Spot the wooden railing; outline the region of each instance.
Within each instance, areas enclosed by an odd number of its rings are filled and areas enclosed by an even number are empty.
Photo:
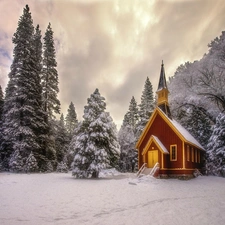
[[[143,172],[146,167],[147,163],[144,163],[141,167],[137,173],[137,177],[138,176]]]
[[[154,176],[155,173],[159,167],[159,163],[157,162],[152,169],[149,175],[152,176]]]

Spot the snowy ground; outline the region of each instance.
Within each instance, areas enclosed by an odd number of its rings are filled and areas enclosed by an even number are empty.
[[[216,177],[199,177],[195,179],[184,181],[173,179],[164,180],[162,179],[158,180],[153,178],[138,180],[131,174],[113,176],[109,174],[104,178],[96,180],[79,180],[72,178],[71,173],[65,174],[34,174],[30,175],[24,174],[0,173],[0,225],[43,225],[47,224],[78,225],[131,225],[177,225],[204,225],[208,224],[213,225],[225,225],[225,179]]]

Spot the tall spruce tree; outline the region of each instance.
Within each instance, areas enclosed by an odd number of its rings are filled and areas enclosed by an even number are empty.
[[[56,53],[54,44],[53,33],[50,22],[45,33],[44,39],[43,50],[43,66],[41,79],[42,83],[42,90],[43,108],[46,115],[45,118],[45,122],[48,126],[48,129],[45,138],[44,144],[46,157],[51,160],[51,163],[56,166],[55,162],[56,158],[55,139],[56,123],[54,114],[60,114],[60,102],[57,96],[59,91],[58,84],[58,73],[56,68],[57,66],[56,57]],[[48,163],[50,167],[50,163]]]
[[[71,143],[71,148],[73,149],[75,157],[73,163],[73,175],[77,177],[98,177],[100,170],[110,165],[115,166],[119,157],[119,145],[117,141],[116,127],[111,118],[109,113],[105,112],[106,106],[105,99],[99,93],[97,88],[94,93],[88,99],[88,103],[84,109],[84,121],[79,125],[75,131],[75,136]]]
[[[137,126],[139,122],[139,115],[138,110],[137,103],[134,97],[132,96],[129,107],[128,111],[124,116],[123,123],[119,131],[118,135],[119,143],[121,148],[120,163],[119,161],[120,166],[120,170],[124,172],[127,171],[134,171],[134,167],[137,161],[137,156],[135,148],[136,139],[137,139],[135,135],[137,131]]]
[[[2,120],[3,108],[4,102],[4,98],[2,88],[0,84],[0,124]]]
[[[147,76],[141,98],[141,102],[139,106],[139,112],[138,110],[139,116],[139,121],[137,125],[136,133],[135,135],[137,139],[139,138],[142,132],[150,117],[154,109],[155,105],[152,85],[148,77]]]
[[[34,30],[33,22],[28,5],[27,4],[23,11],[23,15],[19,18],[18,26],[12,40],[14,45],[13,56],[14,56],[9,77],[9,82],[6,91],[6,95],[3,113],[3,127],[4,139],[2,147],[5,155],[7,157],[16,150],[18,154],[13,154],[16,156],[21,156],[24,161],[29,155],[31,151],[39,152],[40,147],[38,139],[39,132],[43,127],[44,125],[41,120],[43,115],[41,111],[42,104],[41,100],[40,71],[40,64],[41,58],[37,59],[39,56],[35,47],[36,41]],[[10,162],[13,166],[12,158]],[[38,117],[40,121],[36,121]],[[20,157],[13,157],[16,159]]]
[[[73,102],[71,102],[68,109],[66,119],[66,128],[70,138],[72,138],[72,137],[74,130],[78,123],[77,116],[76,111],[75,113],[75,108]]]
[[[59,91],[58,84],[58,73],[56,68],[57,66],[56,57],[56,53],[54,45],[53,32],[51,26],[50,22],[45,33],[44,39],[44,43],[43,48],[44,48],[43,61],[42,83],[43,92],[43,96],[44,110],[47,114],[48,116],[48,120],[55,118],[54,113],[59,114],[60,112],[60,102],[58,99],[57,95]]]
[[[2,120],[3,109],[4,101],[2,89],[0,84],[0,172],[3,168],[2,161],[1,148],[1,146],[3,139],[2,133],[3,135]]]
[[[136,131],[137,125],[139,120],[138,109],[137,103],[133,95],[130,102],[128,113],[127,111],[126,119],[127,121],[134,131],[135,133]]]

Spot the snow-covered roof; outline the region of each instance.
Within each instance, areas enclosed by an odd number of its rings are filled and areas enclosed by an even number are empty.
[[[202,149],[204,149],[202,145],[190,134],[187,130],[176,121],[173,118],[172,120],[168,118],[170,121],[174,126],[187,141],[192,143]]]
[[[204,150],[203,146],[193,137],[190,133],[175,120],[174,119],[170,119],[159,107],[156,107],[156,108],[153,112],[148,122],[139,139],[136,145],[137,150],[138,149],[143,140],[146,135],[148,131],[149,127],[154,119],[157,113],[160,113],[165,119],[165,120],[168,124],[174,131],[182,140],[191,144],[201,149],[202,150]]]
[[[168,150],[166,148],[158,138],[159,137],[154,136],[153,134],[152,136],[157,143],[160,147],[163,152],[164,153],[169,154]]]
[[[160,108],[158,108],[167,118],[169,121],[174,127],[183,137],[186,141],[191,143],[195,145],[201,149],[204,150],[203,146],[188,132],[190,131],[188,131],[181,125],[175,120],[174,119],[170,119]]]

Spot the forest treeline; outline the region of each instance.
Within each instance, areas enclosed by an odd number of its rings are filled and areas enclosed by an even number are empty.
[[[60,102],[58,98],[59,87],[55,47],[53,33],[50,22],[43,37],[39,25],[34,25],[29,7],[27,4],[19,20],[17,29],[13,36],[12,41],[14,45],[12,66],[8,75],[9,79],[4,95],[0,85],[0,171],[25,172],[50,172],[54,171],[65,172],[72,169],[72,174],[77,178],[97,177],[102,169],[109,167],[114,167],[123,172],[137,170],[137,152],[134,146],[156,106],[152,85],[148,77],[146,78],[139,105],[133,95],[128,105],[128,110],[124,117],[122,125],[119,132],[109,112],[107,112],[105,99],[97,88],[87,100],[87,104],[84,108],[83,121],[78,121],[74,103],[70,103],[66,117],[61,113],[60,120],[56,120],[56,115],[60,113]],[[225,31],[221,36],[214,39],[209,45],[209,51],[200,60],[183,64],[178,67],[174,75],[169,79],[168,86],[170,92],[169,101],[173,118],[183,125],[201,144],[207,152],[206,157],[206,173],[225,177],[225,73]]]

